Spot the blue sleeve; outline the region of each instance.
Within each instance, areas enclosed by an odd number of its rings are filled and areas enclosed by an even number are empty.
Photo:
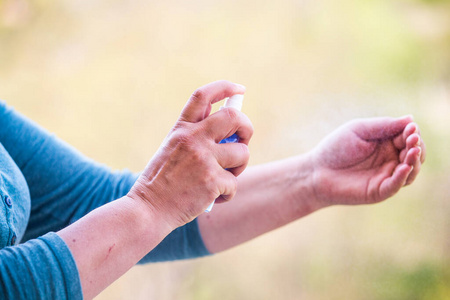
[[[197,221],[195,219],[194,221],[176,229],[170,234],[156,247],[139,262],[140,264],[152,262],[170,261],[172,260],[194,258],[210,255],[204,244],[200,234]]]
[[[61,238],[54,233],[50,233],[40,238],[31,240],[23,244],[4,248],[0,250],[0,294],[2,299],[12,299],[16,300],[25,299],[83,299],[82,291],[77,268],[69,249]]]
[[[114,172],[105,166],[88,159],[71,146],[46,131],[36,124],[0,102],[0,140],[23,174],[29,187],[31,199],[31,213],[29,223],[24,236],[24,240],[32,239],[51,231],[57,231],[74,222],[95,208],[126,195],[136,180],[137,176],[127,170]],[[210,254],[204,244],[198,229],[197,219],[192,222],[175,230],[159,245],[142,260],[148,262],[192,258]]]

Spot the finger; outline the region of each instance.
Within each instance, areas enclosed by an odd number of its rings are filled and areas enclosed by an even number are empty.
[[[405,164],[398,164],[395,168],[391,176],[384,179],[381,183],[379,189],[379,193],[381,200],[387,199],[392,196],[399,191],[402,186],[404,186],[409,174],[412,172],[413,168],[412,166]]]
[[[412,116],[403,116],[405,117],[397,118],[385,117],[366,119],[361,120],[353,122],[353,129],[356,134],[361,138],[368,141],[373,140],[381,140],[393,138],[402,132],[408,124],[412,122]]]
[[[414,133],[414,134],[409,135],[406,140],[406,147],[408,150],[419,145],[420,141],[420,136],[418,134]]]
[[[420,136],[416,133],[415,133],[411,135],[406,139],[406,146],[404,150],[406,150],[405,161],[406,162],[408,156],[410,156],[410,154],[409,154],[411,150],[412,149],[416,148],[414,152],[414,158],[417,153],[417,156],[419,163],[420,161],[420,154],[421,150],[419,144],[420,146]],[[414,164],[410,163],[408,164],[412,165]]]
[[[417,132],[418,128],[416,124],[414,123],[409,123],[405,128],[402,133],[397,135],[394,139],[393,141],[396,148],[400,150],[406,147],[406,139],[412,134],[416,132]]]
[[[401,162],[405,162],[405,160],[406,156],[410,149],[414,148],[412,147],[416,147],[420,148],[421,139],[419,135],[414,133],[414,134],[411,135],[407,137],[405,144],[401,150],[399,157],[399,161]]]
[[[235,176],[231,173],[225,170],[223,170],[223,174],[221,176],[221,181],[220,196],[215,199],[216,203],[221,203],[226,201],[230,201],[235,195],[237,190],[237,180]]]
[[[401,151],[399,156],[399,160],[400,162],[404,162],[407,154],[411,148],[416,147],[420,148],[420,146],[421,140],[419,135],[417,134],[413,134],[407,137],[404,148]]]
[[[231,143],[227,144],[216,144],[216,156],[217,160],[221,166],[229,171],[235,176],[237,176],[242,173],[247,165],[250,155],[249,151],[248,146],[242,143]]]
[[[420,162],[420,153],[421,151],[419,147],[414,147],[410,149],[409,150],[406,155],[404,161],[402,162],[411,166],[414,166],[415,163]]]
[[[202,124],[206,129],[208,136],[214,139],[217,143],[225,138],[230,136],[235,133],[239,136],[239,142],[248,145],[250,139],[253,134],[253,126],[251,122],[247,116],[243,113],[233,108],[225,108],[213,114],[204,120]]]
[[[179,120],[194,123],[198,122],[206,118],[211,113],[211,105],[223,99],[236,94],[243,94],[245,91],[245,87],[241,85],[233,83],[229,81],[222,80],[210,83],[198,89],[193,93],[183,109],[180,116]]]
[[[404,148],[404,150],[403,148],[399,155],[399,162],[404,162],[406,157],[407,151],[408,153],[408,149]]]
[[[408,151],[405,161],[408,165],[413,166],[413,170],[412,171],[407,178],[405,185],[408,185],[412,183],[415,179],[419,173],[421,168],[421,163],[420,159],[421,153],[421,149],[418,147],[414,147]]]
[[[422,138],[420,138],[420,140],[418,144],[419,148],[421,149],[420,158],[420,162],[423,163],[425,162],[426,156],[426,147],[425,143],[424,143]]]

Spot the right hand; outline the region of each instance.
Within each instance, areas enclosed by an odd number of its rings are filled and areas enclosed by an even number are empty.
[[[237,189],[237,182],[236,178],[246,167],[249,157],[248,143],[253,133],[253,128],[251,122],[244,114],[233,108],[225,108],[209,116],[212,104],[235,94],[244,94],[245,87],[226,81],[217,81],[197,89],[189,99],[175,125],[166,138],[155,155],[150,161],[128,194],[132,199],[144,201],[157,214],[174,228],[181,226],[191,221],[200,214],[216,199],[220,202],[232,199]],[[240,138],[239,143],[227,144],[217,144],[223,139],[236,132]]]

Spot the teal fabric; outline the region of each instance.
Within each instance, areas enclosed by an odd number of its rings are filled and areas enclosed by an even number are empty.
[[[74,260],[67,246],[57,234],[53,233],[48,233],[42,237],[31,240],[19,246],[10,246],[2,249],[0,256],[1,263],[0,266],[0,291],[1,299],[83,299],[77,268]]]
[[[6,299],[82,299],[78,273],[69,249],[59,237],[53,233],[71,224],[95,208],[126,195],[134,183],[138,175],[125,170],[115,171],[84,156],[72,147],[46,131],[30,120],[16,112],[4,103],[0,101],[0,194],[2,202],[0,208],[0,298],[4,295]],[[197,220],[175,230],[152,251],[143,258],[141,263],[155,262],[198,257],[210,254],[207,250],[200,235]]]
[[[0,144],[0,215],[0,248],[16,244],[17,242],[21,240],[25,232],[30,213],[30,197],[28,188],[24,177],[4,147]]]

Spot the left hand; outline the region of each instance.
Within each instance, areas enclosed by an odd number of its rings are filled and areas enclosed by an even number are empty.
[[[425,145],[421,138],[418,125],[414,123],[411,116],[399,118],[378,118],[354,120],[340,127],[327,137],[311,152],[312,158],[313,172],[312,181],[313,193],[316,203],[325,206],[336,204],[367,204],[380,202],[392,196],[400,190],[400,188],[413,182],[420,170],[421,166],[425,159]]]

